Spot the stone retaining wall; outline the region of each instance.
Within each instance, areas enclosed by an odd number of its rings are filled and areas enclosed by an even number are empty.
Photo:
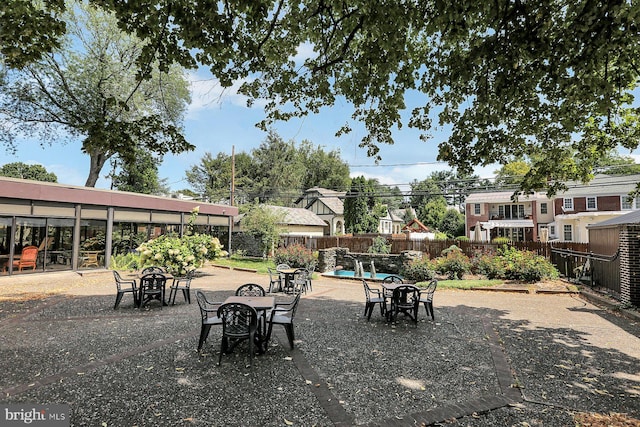
[[[355,262],[356,260],[362,263],[365,272],[370,272],[371,268],[371,262],[373,261],[376,272],[380,273],[397,274],[401,274],[402,265],[412,259],[421,257],[422,253],[418,251],[406,251],[399,254],[382,254],[360,253],[350,253],[348,248],[336,248],[318,250],[318,264],[316,270],[322,273],[334,271],[337,269],[350,270],[355,270]]]

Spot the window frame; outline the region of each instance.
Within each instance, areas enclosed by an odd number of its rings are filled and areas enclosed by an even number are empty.
[[[564,210],[573,211],[574,209],[574,202],[573,198],[563,198],[562,206]]]
[[[593,196],[589,196],[585,198],[585,202],[586,208],[589,212],[590,211],[598,210],[597,205],[597,197]],[[590,202],[593,202],[593,206],[590,206]]]

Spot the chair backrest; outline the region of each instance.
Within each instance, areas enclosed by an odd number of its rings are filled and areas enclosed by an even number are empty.
[[[402,278],[396,275],[389,275],[384,278],[382,282],[385,283],[400,283],[400,284],[404,283]]]
[[[421,295],[426,295],[426,297],[425,297],[427,301],[432,302],[434,293],[437,287],[438,281],[434,278],[429,284],[426,289],[421,292]]]
[[[269,266],[268,268],[268,273],[270,277],[270,281],[275,281],[279,280],[279,277],[275,277],[277,276],[277,273],[273,271]]]
[[[257,329],[257,322],[258,316],[256,310],[252,307],[246,304],[240,303],[227,303],[222,305],[218,308],[217,315],[222,320],[223,330],[223,336],[240,337],[247,337]]]
[[[276,270],[280,270],[292,268],[287,264],[282,263],[284,264],[279,264],[276,266]]]
[[[265,296],[266,294],[265,289],[261,286],[257,284],[250,283],[239,286],[236,291],[235,296]]]
[[[165,271],[162,267],[156,266],[150,266],[142,269],[141,274],[144,275],[152,273],[158,273],[162,274],[166,272]]]
[[[166,283],[167,278],[163,274],[155,273],[151,273],[145,275],[141,277],[140,282],[140,287],[146,290],[158,290],[164,287]]]
[[[201,290],[196,290],[196,299],[198,303],[200,309],[202,321],[206,321],[210,317],[217,316],[218,309],[222,304],[209,301]]]
[[[419,303],[420,297],[420,289],[412,285],[403,285],[396,287],[393,291],[393,299],[395,304],[404,305],[414,305]]]
[[[37,260],[38,252],[39,251],[38,247],[34,246],[27,246],[22,249],[21,258],[20,260],[22,264],[26,261],[28,262],[32,262]]]
[[[362,281],[364,288],[366,300],[367,302],[370,301],[371,297],[371,289],[367,282],[363,279]]]

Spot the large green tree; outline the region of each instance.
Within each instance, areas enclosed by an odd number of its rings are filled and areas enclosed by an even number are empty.
[[[60,40],[60,47],[19,69],[8,69],[0,83],[0,141],[10,150],[14,149],[16,138],[22,136],[37,137],[42,145],[73,139],[82,139],[82,151],[90,157],[90,163],[86,186],[94,186],[105,163],[114,156],[128,164],[134,163],[140,150],[161,154],[168,152],[176,153],[193,148],[181,134],[182,117],[190,98],[188,86],[183,69],[175,65],[159,72],[157,65],[149,63],[144,70],[144,79],[140,80],[140,70],[135,63],[147,42],[119,31],[114,15],[82,3],[69,2],[66,12],[60,17],[66,24],[66,37]]]
[[[352,179],[350,190],[346,193],[344,201],[344,208],[345,228],[347,233],[359,234],[360,233],[374,233],[378,231],[380,209],[375,202],[374,191],[371,182],[367,181],[363,176]]]
[[[14,162],[5,164],[0,167],[0,176],[48,182],[57,182],[57,176],[53,173],[49,172],[41,165],[29,165],[22,162]]]
[[[170,192],[165,179],[159,179],[158,166],[161,161],[145,150],[138,149],[134,160],[125,162],[114,168],[117,172],[114,171],[110,176],[112,180],[112,186],[115,190],[133,192],[143,194],[152,194],[156,195],[167,194]],[[115,167],[118,162],[114,162]]]
[[[523,190],[547,186],[553,193],[568,179],[590,180],[595,159],[615,146],[636,149],[640,140],[638,113],[633,96],[640,80],[639,2],[629,1],[544,0],[536,1],[484,0],[446,2],[431,0],[384,1],[292,0],[230,0],[223,3],[191,0],[144,0],[138,1],[92,0],[116,12],[122,29],[149,39],[137,61],[143,67],[157,59],[165,66],[175,61],[187,66],[207,65],[226,87],[239,79],[246,79],[241,91],[254,99],[267,99],[265,127],[272,121],[310,114],[345,100],[353,106],[352,120],[363,122],[366,130],[360,145],[377,158],[379,143],[393,143],[392,128],[408,125],[424,131],[425,138],[436,127],[451,129],[451,137],[439,142],[439,159],[456,166],[460,172],[469,173],[474,166],[509,162],[514,157],[538,156],[521,183]],[[16,44],[29,57],[48,49],[61,29],[54,15],[61,2],[49,0],[41,3],[52,12],[25,19],[4,12],[9,39],[2,52],[15,61]],[[303,61],[293,61],[301,47],[314,53]],[[21,40],[34,21],[44,26],[35,33]],[[353,125],[347,122],[337,133],[349,132]],[[401,114],[406,109],[412,110],[409,116]]]

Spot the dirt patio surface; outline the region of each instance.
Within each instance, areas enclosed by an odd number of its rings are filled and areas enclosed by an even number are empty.
[[[69,404],[73,426],[418,426],[423,425],[506,426],[574,426],[577,413],[623,413],[627,420],[640,418],[640,321],[596,305],[575,293],[551,293],[437,290],[434,298],[435,322],[421,308],[418,326],[403,320],[389,326],[376,310],[368,323],[364,317],[364,293],[361,282],[320,277],[313,281],[313,291],[303,296],[295,319],[296,349],[289,349],[284,331],[278,328],[266,354],[255,357],[253,367],[249,367],[246,347],[240,346],[217,365],[221,331],[213,328],[202,354],[196,351],[201,319],[196,301],[187,305],[179,294],[175,306],[135,309],[129,294],[114,311],[115,287],[111,271],[95,271],[82,276],[73,272],[0,277],[0,358],[2,403]],[[207,266],[193,281],[192,290],[201,289],[213,300],[221,301],[243,283],[269,284],[267,275]],[[278,301],[290,300],[290,296],[277,294]]]

